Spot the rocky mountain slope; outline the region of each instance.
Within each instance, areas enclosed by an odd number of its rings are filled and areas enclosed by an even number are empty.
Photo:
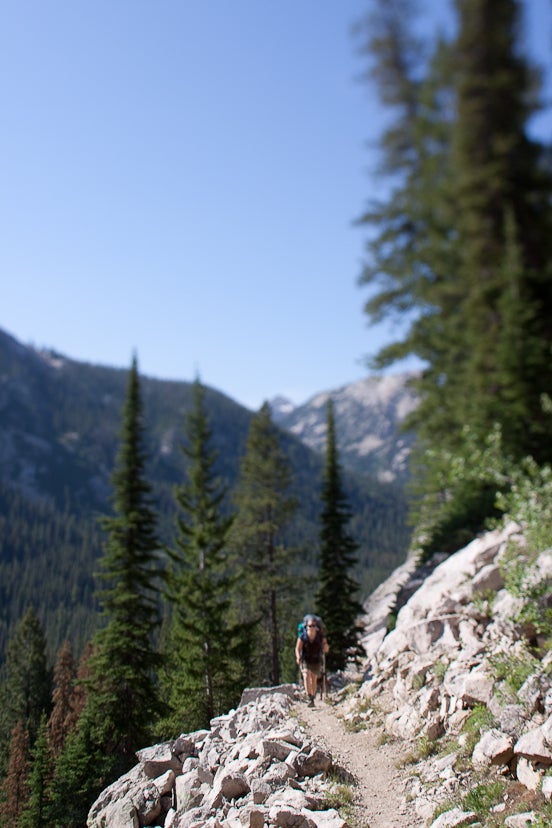
[[[383,376],[372,376],[334,390],[319,393],[303,404],[296,406],[284,397],[277,397],[270,402],[274,419],[279,425],[292,433],[317,452],[323,452],[325,444],[327,401],[333,399],[338,446],[342,462],[352,469],[377,476],[381,481],[404,480],[407,472],[407,461],[414,435],[400,431],[405,419],[417,405],[417,396],[408,383],[415,376],[414,372]]]
[[[116,828],[136,824],[180,828],[186,827],[233,828],[273,826],[307,828],[368,824],[372,828],[448,828],[463,826],[525,828],[526,824],[542,827],[552,825],[552,659],[549,648],[552,571],[552,550],[529,555],[520,526],[514,523],[483,535],[421,576],[412,560],[400,567],[366,602],[364,622],[367,659],[360,672],[339,677],[351,682],[330,697],[331,705],[323,714],[335,723],[325,731],[331,745],[339,727],[342,746],[349,730],[350,741],[340,760],[314,738],[317,710],[304,712],[294,687],[247,691],[238,710],[212,721],[210,729],[139,752],[137,768],[101,795],[90,812],[89,828],[107,824]],[[359,808],[339,813],[328,805],[344,801],[343,785],[349,780],[346,755],[353,750],[363,753],[362,767],[348,762],[356,777],[353,796],[361,803],[362,822],[358,823]],[[385,779],[379,771],[378,739],[396,751],[398,772]],[[386,798],[386,808],[375,800]],[[395,802],[396,814],[388,818]]]

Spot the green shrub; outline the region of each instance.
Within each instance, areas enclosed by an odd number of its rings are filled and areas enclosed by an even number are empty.
[[[540,667],[540,662],[528,653],[522,655],[510,656],[505,653],[490,656],[489,660],[496,677],[499,681],[503,681],[507,688],[515,695],[524,683]]]
[[[496,780],[492,782],[480,784],[470,790],[462,799],[462,806],[467,809],[475,812],[480,819],[486,818],[492,806],[498,803],[502,798],[505,788],[505,782],[502,780]]]

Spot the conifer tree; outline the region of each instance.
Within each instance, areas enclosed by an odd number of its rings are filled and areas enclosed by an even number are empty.
[[[167,575],[167,592],[172,619],[165,647],[166,654],[162,685],[170,707],[170,716],[163,721],[161,730],[176,735],[181,732],[206,727],[213,716],[221,714],[237,703],[244,682],[236,652],[242,632],[231,620],[230,603],[231,582],[228,558],[228,535],[233,519],[228,513],[227,491],[215,474],[216,452],[211,448],[212,436],[205,404],[205,391],[198,379],[193,388],[193,408],[186,419],[185,428],[186,442],[182,449],[187,465],[185,482],[176,487],[175,496],[178,507],[175,548],[169,551],[171,562]]]
[[[98,593],[104,624],[95,637],[95,648],[90,661],[91,674],[88,703],[96,712],[96,736],[113,757],[115,764],[125,768],[134,761],[134,752],[146,744],[159,709],[156,676],[159,660],[154,636],[159,623],[159,594],[161,570],[160,545],[156,532],[156,516],[153,506],[150,485],[146,478],[146,460],[143,413],[137,361],[134,356],[131,368],[124,411],[121,443],[113,477],[114,491],[114,515],[102,521],[108,536],[101,565],[100,578],[103,584]]]
[[[347,529],[351,513],[342,485],[336,438],[333,400],[329,399],[327,406],[327,422],[326,455],[322,491],[322,504],[320,538],[321,545],[320,554],[319,589],[316,598],[316,613],[323,618],[330,647],[326,660],[329,669],[344,669],[348,659],[359,657],[361,650],[358,639],[358,618],[363,609],[356,598],[358,585],[351,573],[357,561],[355,555],[358,545],[351,536]]]
[[[43,716],[34,746],[31,751],[31,766],[28,778],[28,798],[22,810],[21,815],[17,823],[17,828],[41,828],[50,821],[47,819],[48,797],[48,785],[52,775],[51,754],[49,746],[47,721],[45,716]]]
[[[417,10],[415,0],[380,0],[369,49],[376,62],[374,72],[384,102],[398,114],[382,138],[383,172],[391,177],[391,194],[363,217],[374,230],[362,281],[376,288],[365,308],[373,321],[401,315],[403,336],[377,354],[373,365],[384,368],[411,354],[421,358],[423,368],[416,382],[422,402],[406,424],[418,434],[412,465],[418,481],[414,519],[429,541],[455,493],[438,489],[439,452],[462,454],[468,447],[463,435],[465,426],[483,442],[498,422],[502,430],[505,451],[515,459],[529,453],[542,462],[552,456],[551,431],[540,401],[552,386],[552,318],[551,221],[552,168],[544,146],[528,136],[528,122],[537,102],[535,75],[521,50],[518,36],[521,8],[519,0],[457,0],[458,30],[455,38],[439,41],[424,60],[413,33]],[[480,492],[473,491],[462,507],[453,509],[457,523],[474,531],[493,510],[493,498],[484,480]],[[453,533],[443,524],[437,531],[452,544]]]
[[[28,801],[29,795],[28,777],[29,773],[29,737],[27,729],[23,721],[19,719],[13,728],[9,745],[7,774],[2,785],[0,808],[0,820],[3,828],[17,828],[18,821]]]
[[[457,47],[459,66],[457,88],[458,114],[452,136],[458,210],[457,233],[460,252],[458,274],[465,291],[463,316],[466,354],[462,379],[471,392],[456,399],[461,417],[480,438],[487,435],[496,421],[501,424],[505,450],[518,458],[530,452],[536,459],[549,461],[552,457],[551,428],[543,413],[540,397],[552,387],[550,352],[552,344],[552,314],[551,219],[552,169],[549,162],[545,167],[543,147],[529,137],[527,125],[535,106],[533,91],[535,76],[519,49],[520,3],[516,0],[465,0],[457,3],[460,27]]]
[[[159,580],[161,573],[155,514],[151,499],[151,488],[146,478],[143,415],[137,361],[134,357],[131,367],[123,416],[121,442],[113,475],[114,493],[114,515],[103,520],[107,535],[100,576],[104,585],[99,591],[103,625],[95,637],[93,650],[88,663],[90,671],[85,705],[75,730],[70,733],[56,764],[52,797],[53,819],[65,818],[70,825],[82,823],[94,798],[104,787],[131,767],[135,760],[135,751],[149,743],[159,711],[156,671],[160,662],[154,637],[159,621],[158,602]]]
[[[59,651],[54,670],[54,685],[52,695],[52,711],[48,723],[49,744],[53,757],[58,756],[62,749],[68,734],[76,724],[78,715],[74,705],[75,699],[75,691],[76,669],[70,642],[66,640]]]
[[[51,671],[47,668],[46,653],[46,644],[40,623],[33,609],[31,607],[16,626],[6,648],[6,660],[2,669],[2,682],[0,686],[0,777],[5,774],[9,743],[15,725],[20,721],[29,738],[31,746],[36,738],[41,718],[44,713],[49,714],[51,685]]]
[[[289,492],[291,481],[290,467],[281,445],[278,431],[272,422],[269,404],[265,402],[252,419],[235,494],[237,513],[232,532],[232,544],[238,555],[237,565],[241,572],[240,593],[245,617],[257,622],[254,640],[255,660],[251,680],[262,683],[279,684],[281,677],[281,656],[284,643],[284,630],[291,629],[293,625],[286,611],[288,598],[293,591],[293,581],[290,571],[291,550],[284,543],[283,532],[296,508],[296,502]]]

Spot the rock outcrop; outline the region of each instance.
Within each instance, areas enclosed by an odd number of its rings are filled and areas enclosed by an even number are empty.
[[[551,798],[552,746],[552,655],[539,639],[539,624],[528,619],[544,617],[550,602],[547,585],[552,579],[552,550],[544,552],[533,561],[524,560],[524,541],[519,525],[513,524],[484,535],[438,565],[418,587],[397,614],[394,630],[386,632],[394,596],[417,577],[412,564],[404,566],[376,591],[366,605],[364,643],[371,662],[348,715],[358,720],[360,706],[368,717],[379,703],[386,711],[385,728],[390,737],[408,740],[420,754],[439,746],[438,755],[418,760],[408,787],[408,798],[416,800],[417,814],[429,821],[437,809],[478,784],[477,774],[516,781]],[[514,544],[522,584],[516,596],[505,588],[506,556]],[[432,827],[479,824],[471,812],[456,808],[432,822]],[[531,614],[522,612],[526,600],[535,600]],[[466,764],[466,747],[471,761]]]
[[[284,828],[345,828],[345,823],[336,811],[325,806],[325,776],[333,761],[326,751],[311,743],[289,711],[299,696],[294,684],[273,688],[245,689],[238,708],[211,721],[210,729],[181,735],[175,740],[143,749],[137,753],[138,763],[130,772],[103,791],[89,812],[87,828],[139,828],[144,825],[165,828],[261,828],[266,825]]]

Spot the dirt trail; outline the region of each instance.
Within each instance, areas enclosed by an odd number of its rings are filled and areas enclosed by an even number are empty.
[[[357,783],[355,801],[355,822],[365,828],[421,828],[426,824],[415,812],[413,803],[404,801],[405,784],[409,776],[409,769],[402,766],[406,747],[398,742],[381,743],[382,725],[371,721],[367,722],[366,728],[357,732],[346,729],[338,708],[330,702],[316,700],[316,707],[312,709],[301,703],[298,709],[299,719],[314,739],[325,746],[331,753],[336,763],[353,775]]]

